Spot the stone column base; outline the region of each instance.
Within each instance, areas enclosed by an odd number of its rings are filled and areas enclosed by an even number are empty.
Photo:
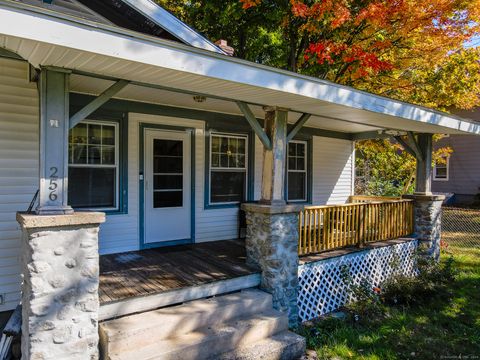
[[[246,248],[247,254],[247,263],[259,267],[262,272],[261,288],[272,294],[274,308],[288,314],[290,326],[296,326],[298,322],[298,315],[297,298],[299,286],[298,281],[298,267],[299,263],[298,252],[298,214],[301,208],[297,206],[274,206],[255,204],[243,204],[242,209],[246,212],[247,226]]]
[[[428,195],[414,194],[412,195],[405,195],[404,198],[414,200],[414,232],[419,241],[419,249],[427,256],[433,257],[438,262],[440,255],[441,227],[442,207],[443,202],[445,199],[445,195]]]
[[[99,224],[105,222],[105,215],[101,213],[78,212],[71,215],[48,215],[43,216],[18,213],[17,220],[22,228],[22,267],[24,278],[22,300],[22,360],[73,359],[98,359],[98,318],[99,300],[98,296],[99,270],[98,236]]]

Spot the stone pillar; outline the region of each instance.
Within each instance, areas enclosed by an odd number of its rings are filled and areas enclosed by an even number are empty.
[[[78,212],[70,215],[29,215],[18,213],[17,220],[22,228],[22,269],[24,277],[22,300],[22,360],[73,359],[85,360],[98,359],[98,318],[99,300],[98,296],[99,272],[98,233],[100,224],[106,220],[103,213]]]
[[[443,195],[427,195],[415,194],[413,195],[405,195],[404,198],[410,199],[414,199],[414,232],[419,241],[419,248],[425,255],[433,257],[437,261],[440,255],[441,227],[442,205],[445,198]]]
[[[288,314],[290,327],[298,324],[298,309],[297,304],[298,286],[298,266],[299,262],[298,251],[298,213],[302,207],[289,205],[285,206],[272,206],[257,204],[243,204],[242,209],[246,212],[247,228],[246,246],[247,256],[247,263],[259,267],[261,271],[261,288],[272,294],[274,308]]]

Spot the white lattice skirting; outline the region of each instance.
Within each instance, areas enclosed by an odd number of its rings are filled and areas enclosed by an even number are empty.
[[[395,271],[407,275],[413,275],[415,270],[414,263],[414,256],[418,243],[415,239],[404,243],[373,249],[366,250],[337,257],[304,264],[298,268],[299,280],[299,291],[298,300],[299,316],[302,321],[310,320],[322,315],[333,311],[346,304],[350,297],[341,278],[341,272],[345,265],[349,267],[350,274],[354,282],[359,284],[362,279],[368,280],[373,286],[377,286],[387,279]]]

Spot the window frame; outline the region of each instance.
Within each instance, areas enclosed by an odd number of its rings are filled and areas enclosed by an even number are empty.
[[[235,133],[216,131],[211,131],[208,135],[209,144],[208,145],[208,154],[206,158],[208,159],[208,169],[207,173],[208,179],[206,193],[206,208],[238,207],[243,201],[247,201],[248,197],[249,167],[250,135],[242,133]],[[212,165],[212,159],[213,155],[212,146],[213,142],[212,139],[214,136],[218,137],[244,139],[245,141],[245,161],[244,168],[239,170],[241,168],[214,168]],[[222,172],[243,172],[245,177],[244,184],[244,200],[225,202],[212,202],[212,187],[211,189],[212,172],[216,170]]]
[[[309,145],[309,141],[296,139],[294,140],[290,140],[287,145],[286,169],[285,184],[286,182],[285,193],[285,198],[288,203],[308,203],[310,200],[309,181],[310,171],[309,160],[310,162]],[[289,187],[288,178],[290,172],[305,173],[305,195],[304,199],[289,199],[288,195],[289,193]],[[305,145],[304,158],[304,170],[289,170],[289,162],[290,154],[289,156],[288,146],[293,143]]]
[[[433,168],[433,181],[445,181],[443,182],[449,181],[449,175],[450,163],[449,165],[450,160],[450,156],[446,156],[446,161],[445,165],[446,175],[445,177],[438,177],[437,174],[437,166],[436,162]],[[442,165],[443,167],[443,164]]]
[[[68,171],[71,167],[76,168],[112,168],[116,169],[115,184],[115,207],[89,207],[73,208],[82,211],[103,211],[109,213],[117,213],[122,211],[122,201],[120,181],[121,181],[120,175],[121,171],[120,146],[120,125],[118,121],[97,120],[87,119],[80,122],[78,125],[83,124],[101,125],[114,127],[115,137],[115,152],[114,150],[115,158],[115,165],[89,164],[70,164],[70,152],[68,155]]]

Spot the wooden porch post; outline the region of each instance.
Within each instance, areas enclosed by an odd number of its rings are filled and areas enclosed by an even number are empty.
[[[268,205],[286,205],[284,196],[285,174],[287,151],[287,120],[288,110],[275,107],[267,107],[265,110],[265,121],[264,128],[271,142],[271,148],[264,147],[263,167],[262,178],[262,186],[260,203]]]
[[[417,162],[416,177],[416,187],[414,195],[406,195],[403,197],[414,200],[414,232],[419,241],[419,247],[425,255],[438,261],[440,254],[441,226],[442,204],[445,197],[442,195],[433,195],[431,191],[432,171],[432,134],[418,134],[416,142],[411,132],[408,136],[411,138],[410,142],[414,148],[413,151],[416,155]]]
[[[432,161],[432,134],[418,134],[418,147],[422,157],[416,156],[417,165],[416,174],[416,187],[415,192],[416,194],[431,195]]]
[[[47,69],[41,69],[39,82],[40,102],[40,170],[39,205],[36,211],[39,215],[73,214],[73,209],[67,204],[68,184],[68,143],[69,121],[69,72],[62,69]]]

